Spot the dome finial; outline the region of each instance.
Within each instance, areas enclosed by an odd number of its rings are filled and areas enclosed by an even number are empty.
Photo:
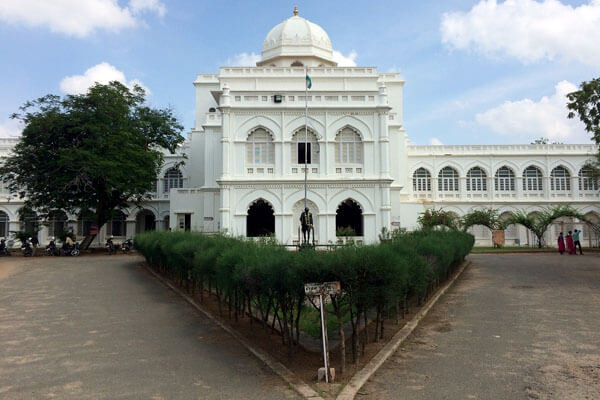
[[[294,8],[293,12],[294,16],[297,16],[298,14],[298,10],[297,6],[294,6]]]

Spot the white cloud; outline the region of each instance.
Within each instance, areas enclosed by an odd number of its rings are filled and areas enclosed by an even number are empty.
[[[357,51],[353,50],[346,56],[340,52],[336,50],[333,50],[333,60],[341,67],[353,67],[357,66],[356,61],[355,61],[357,57]]]
[[[147,11],[156,13],[158,16],[163,17],[166,12],[166,7],[161,1],[157,0],[130,0],[129,6],[133,13],[139,13]]]
[[[472,48],[486,55],[507,55],[526,63],[547,59],[575,60],[587,65],[600,66],[600,52],[597,47],[600,42],[600,0],[593,0],[577,7],[566,5],[557,0],[544,0],[540,2],[532,0],[507,0],[498,4],[497,0],[481,0],[468,12],[452,12],[443,14],[440,28],[442,37],[442,42],[461,50]]]
[[[128,81],[126,79],[125,74],[107,62],[103,62],[86,70],[84,74],[69,76],[62,79],[60,83],[60,89],[64,92],[70,94],[82,94],[87,92],[88,88],[94,85],[95,83],[106,84],[112,81],[118,81],[131,88],[136,84],[140,86],[145,90],[147,95],[151,94],[148,88],[143,85],[139,80],[135,79]]]
[[[476,115],[476,122],[502,135],[517,137],[529,141],[542,137],[548,138],[552,141],[574,143],[589,143],[591,138],[584,130],[583,124],[579,120],[567,118],[568,111],[566,107],[567,100],[565,95],[578,89],[575,85],[567,81],[561,81],[555,87],[555,92],[551,97],[544,96],[538,101],[527,99],[515,101],[507,101],[496,107]]]
[[[247,53],[243,52],[235,55],[227,60],[226,63],[227,66],[250,66],[255,67],[257,62],[261,60],[261,55],[257,54],[253,52],[251,53]]]
[[[47,27],[53,32],[79,37],[85,37],[95,31],[100,29],[112,32],[117,32],[125,28],[131,28],[137,26],[140,21],[138,17],[141,12],[152,12],[162,17],[166,13],[166,8],[160,0],[131,0],[128,7],[121,7],[116,0],[60,0],[50,1],[28,0],[1,0],[0,5],[0,21],[15,25],[25,25],[31,27]]]
[[[432,137],[431,139],[430,137],[429,143],[430,145],[434,145],[438,146],[439,145],[443,145],[443,143],[438,138]]]
[[[11,119],[3,123],[0,123],[0,138],[4,138],[17,137],[22,133],[23,127],[22,123],[19,120]]]

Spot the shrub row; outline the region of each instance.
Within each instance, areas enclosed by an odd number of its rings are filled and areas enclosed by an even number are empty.
[[[392,310],[405,312],[407,299],[412,296],[422,302],[431,288],[447,278],[453,267],[460,263],[470,251],[474,242],[473,236],[465,232],[424,230],[394,236],[394,239],[379,245],[345,246],[335,251],[322,253],[313,251],[291,252],[271,240],[257,241],[220,236],[207,236],[200,233],[172,232],[151,232],[136,236],[135,246],[153,268],[177,281],[181,286],[203,298],[205,290],[218,297],[220,310],[222,305],[228,308],[229,316],[249,315],[261,321],[265,328],[277,324],[282,336],[282,341],[290,346],[298,342],[300,317],[305,306],[304,283],[313,282],[340,281],[343,293],[331,299],[338,320],[342,321],[345,314],[349,313],[352,327],[352,353],[356,361],[360,333],[367,322],[367,313],[376,310],[376,341],[383,335],[384,317]],[[339,326],[339,333],[344,343],[343,327]],[[360,337],[363,344],[369,341],[368,337]]]

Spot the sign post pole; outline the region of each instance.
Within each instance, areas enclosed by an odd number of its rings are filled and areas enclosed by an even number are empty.
[[[322,333],[323,351],[324,359],[325,375],[325,379],[326,383],[329,383],[328,372],[328,359],[327,355],[326,336],[326,329],[324,319],[324,309],[323,294],[321,293],[319,294],[320,306],[320,311],[321,321]]]

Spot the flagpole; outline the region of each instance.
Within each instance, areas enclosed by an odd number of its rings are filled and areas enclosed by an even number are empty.
[[[305,174],[304,179],[304,209],[308,208],[307,207],[307,176],[308,172],[307,165],[307,155],[308,135],[307,131],[308,117],[308,102],[307,98],[308,88],[308,81],[306,78],[308,75],[308,67],[305,66],[305,140],[304,153],[305,151],[304,158],[304,170]]]

